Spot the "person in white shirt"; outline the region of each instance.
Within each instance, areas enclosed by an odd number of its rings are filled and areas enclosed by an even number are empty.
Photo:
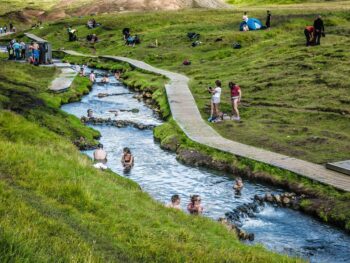
[[[212,95],[211,100],[211,115],[209,119],[207,120],[210,122],[216,122],[220,120],[219,118],[222,117],[222,113],[221,115],[219,108],[221,95],[222,89],[222,87],[221,89],[222,84],[220,80],[216,80],[215,85],[216,83],[216,88],[214,89],[210,87],[208,90]]]

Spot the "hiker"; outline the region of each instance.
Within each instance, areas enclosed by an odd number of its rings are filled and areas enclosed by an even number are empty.
[[[220,102],[221,93],[222,89],[221,88],[222,84],[220,80],[216,80],[215,85],[216,83],[216,88],[214,89],[211,87],[208,88],[209,93],[213,94],[212,95],[211,100],[211,111],[210,118],[207,120],[210,122],[217,122],[219,121],[219,117],[221,116],[219,108]]]
[[[3,29],[4,28],[0,27],[0,34],[3,34]]]
[[[237,177],[235,181],[235,183],[233,187],[233,188],[236,192],[240,192],[243,188],[244,185],[241,177]]]
[[[134,37],[130,35],[129,35],[127,39],[126,40],[126,44],[127,46],[131,46],[134,47],[135,45],[135,37]]]
[[[270,28],[271,24],[271,13],[268,9],[267,13],[266,24],[266,28]]]
[[[68,34],[69,38],[69,40],[70,42],[75,41],[77,40],[77,36],[76,33],[77,35],[77,30],[72,28],[69,26],[67,29]]]
[[[191,198],[190,202],[187,207],[188,212],[191,214],[197,215],[202,214],[204,209],[203,208],[201,205],[201,199],[199,195],[192,195]]]
[[[13,24],[11,22],[9,25],[9,30],[10,28],[9,32],[13,32]]]
[[[19,43],[15,41],[12,45],[13,51],[14,49],[15,58],[16,60],[20,60],[21,54],[21,47],[20,43]]]
[[[312,26],[306,26],[304,30],[304,32],[306,39],[306,46],[309,46],[314,45],[315,41],[313,40],[315,40],[314,35],[314,27]]]
[[[174,208],[180,210],[181,208],[180,204],[181,200],[178,194],[176,194],[172,196],[171,199],[171,203],[167,204],[166,207],[170,208]]]
[[[101,81],[103,83],[108,84],[110,82],[109,78],[107,74],[106,73]]]
[[[97,149],[95,150],[93,154],[94,158],[94,161],[97,163],[101,163],[106,164],[107,162],[107,154],[105,150],[103,149],[103,145],[101,144],[99,144]]]
[[[231,93],[232,112],[232,117],[230,119],[239,121],[240,120],[240,116],[238,108],[238,104],[240,103],[242,95],[241,88],[236,84],[230,81],[229,86]]]
[[[95,83],[96,79],[96,76],[93,70],[92,70],[89,76],[89,79],[91,83]]]
[[[134,163],[134,159],[129,148],[125,147],[123,150],[122,160],[121,161],[124,168],[129,170],[130,169],[133,167]]]
[[[26,44],[22,41],[20,42],[21,50],[21,59],[25,60],[23,59],[25,59],[26,51]]]
[[[7,25],[4,25],[3,30],[6,35],[7,32]]]
[[[8,55],[8,59],[10,60],[14,59],[14,50],[12,44],[12,40],[7,46]]]
[[[314,22],[313,27],[314,27],[314,31],[315,45],[320,45],[320,41],[322,36],[325,37],[325,32],[324,23],[320,15],[319,14]]]
[[[89,29],[93,29],[94,28],[93,23],[93,21],[92,20],[88,20],[87,25],[87,26]]]

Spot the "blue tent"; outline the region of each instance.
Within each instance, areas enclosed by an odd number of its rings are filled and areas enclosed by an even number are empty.
[[[243,30],[244,25],[247,25],[250,31],[251,30],[258,30],[263,28],[263,26],[260,20],[255,18],[249,18],[247,22],[243,21],[240,25],[240,31],[244,31]]]

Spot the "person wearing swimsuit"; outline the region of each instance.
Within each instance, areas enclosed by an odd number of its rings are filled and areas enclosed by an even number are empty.
[[[129,148],[127,148],[127,147],[123,149],[123,154],[121,162],[125,169],[131,169],[133,167],[134,163],[134,159]]]
[[[201,205],[201,199],[199,195],[193,195],[192,197],[191,195],[191,200],[187,207],[187,209],[189,213],[194,215],[198,215],[202,214],[204,209],[203,208]]]

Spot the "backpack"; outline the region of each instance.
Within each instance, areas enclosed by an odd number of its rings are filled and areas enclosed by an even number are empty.
[[[186,60],[183,61],[183,65],[187,65],[185,66],[190,65],[191,65],[191,62],[190,61],[186,59]]]
[[[233,43],[232,47],[235,49],[240,49],[242,46],[238,43]]]

